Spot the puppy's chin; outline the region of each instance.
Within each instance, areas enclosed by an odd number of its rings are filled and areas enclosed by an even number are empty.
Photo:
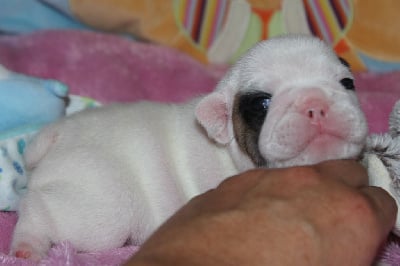
[[[285,158],[267,158],[269,167],[279,168],[286,167],[296,166],[301,165],[307,165],[316,164],[323,161],[338,159],[356,159],[359,155],[363,146],[359,144],[346,142],[346,141],[337,137],[329,135],[320,135],[311,140],[304,145],[304,149],[297,151],[292,151],[293,156]]]

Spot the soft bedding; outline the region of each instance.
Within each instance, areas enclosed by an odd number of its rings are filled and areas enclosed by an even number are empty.
[[[57,80],[68,86],[71,100],[67,114],[73,109],[77,110],[92,107],[98,102],[105,104],[116,102],[138,101],[144,99],[168,102],[179,102],[212,90],[225,70],[224,66],[217,67],[203,64],[184,54],[173,49],[153,44],[135,42],[127,38],[109,34],[75,30],[51,30],[35,32],[27,35],[0,36],[0,64],[13,71],[36,78]],[[400,98],[400,72],[375,73],[371,72],[355,73],[357,91],[362,107],[366,114],[370,132],[387,132],[388,117],[394,103]],[[47,258],[41,261],[40,265],[120,265],[139,248],[135,246],[127,246],[116,249],[92,253],[77,253],[73,246],[66,242],[55,245],[50,251]],[[8,256],[9,247],[12,231],[17,219],[16,212],[3,210],[0,214],[0,265],[34,265],[32,262]],[[391,239],[385,247],[379,260],[389,263],[400,264],[400,250],[396,239]],[[8,140],[15,145],[10,148],[15,156],[20,156],[19,149],[25,145],[20,143],[17,134],[3,140]],[[18,157],[19,161],[23,168],[22,158]],[[0,195],[5,192],[0,188]],[[24,143],[29,140],[24,138]]]

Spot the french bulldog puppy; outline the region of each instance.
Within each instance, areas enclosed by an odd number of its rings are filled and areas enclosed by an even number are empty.
[[[212,93],[183,104],[166,104],[146,102],[110,105],[78,113],[49,126],[42,131],[26,150],[26,164],[31,173],[27,192],[22,199],[19,208],[19,219],[14,233],[11,252],[19,257],[39,259],[45,255],[53,242],[68,241],[80,251],[94,251],[119,247],[128,241],[140,245],[156,228],[191,198],[216,186],[227,177],[255,167],[283,167],[317,163],[324,160],[357,157],[362,149],[367,133],[367,125],[354,91],[353,77],[347,64],[342,60],[321,40],[308,36],[290,35],[271,39],[260,43],[248,51],[230,70]]]

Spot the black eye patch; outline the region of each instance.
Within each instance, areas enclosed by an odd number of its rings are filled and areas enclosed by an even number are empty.
[[[355,90],[354,82],[353,79],[349,78],[345,78],[340,81],[340,82],[344,87],[345,89],[350,90]]]
[[[252,129],[256,131],[259,131],[265,119],[269,106],[271,102],[272,96],[271,94],[265,92],[261,92],[257,91],[258,92],[251,92],[240,96],[239,101],[239,112],[242,118],[247,125]]]

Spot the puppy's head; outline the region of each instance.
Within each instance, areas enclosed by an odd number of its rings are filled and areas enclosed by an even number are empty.
[[[296,165],[313,164],[324,160],[356,157],[361,151],[367,132],[365,117],[360,109],[354,90],[353,77],[347,64],[341,59],[322,41],[310,36],[289,35],[271,39],[260,43],[248,51],[232,68],[218,85],[215,91],[204,98],[198,105],[196,111],[197,119],[212,139],[221,144],[236,144],[244,155],[249,157],[256,166],[282,167]]]

